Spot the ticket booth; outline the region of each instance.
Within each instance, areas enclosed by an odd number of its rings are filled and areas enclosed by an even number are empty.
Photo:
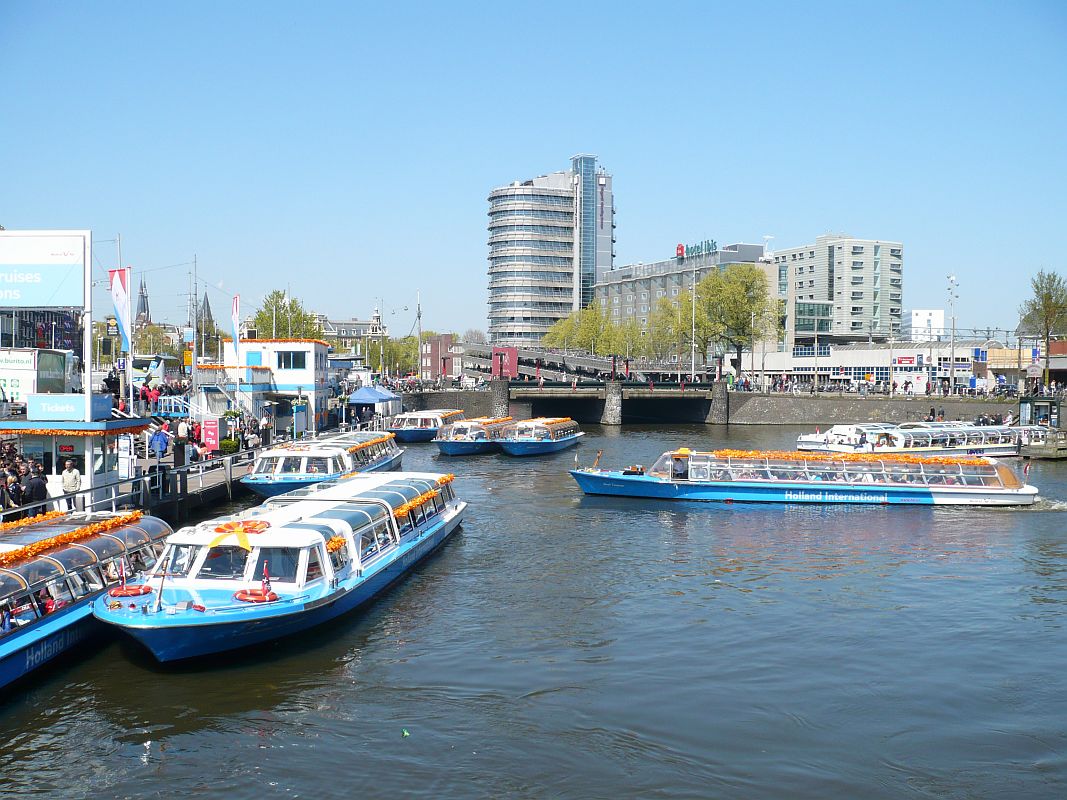
[[[1061,426],[1061,400],[1052,396],[1034,396],[1024,395],[1020,400],[1020,408],[1019,423],[1024,425],[1031,424],[1045,425],[1058,430]]]

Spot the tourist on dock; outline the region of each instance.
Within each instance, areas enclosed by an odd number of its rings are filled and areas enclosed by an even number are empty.
[[[160,427],[152,436],[149,441],[149,449],[155,453],[158,458],[162,458],[166,456],[169,440],[165,431]]]
[[[23,491],[16,475],[8,474],[0,492],[0,501],[5,512],[4,517],[4,521],[14,521],[22,518],[22,512],[18,510],[22,507]]]
[[[27,484],[23,502],[27,507],[27,516],[32,517],[42,514],[47,510],[46,505],[49,496],[46,482],[41,468],[37,466]]]
[[[81,475],[75,466],[72,459],[65,460],[65,467],[62,473],[62,487],[64,495],[70,495],[78,492],[81,488]],[[75,497],[66,497],[66,506],[67,510],[73,510],[75,506]]]

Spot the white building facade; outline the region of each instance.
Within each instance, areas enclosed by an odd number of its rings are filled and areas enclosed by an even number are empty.
[[[938,340],[943,337],[950,334],[945,325],[946,315],[944,309],[935,309],[931,310],[911,310],[905,317],[902,333],[902,338],[917,342]]]

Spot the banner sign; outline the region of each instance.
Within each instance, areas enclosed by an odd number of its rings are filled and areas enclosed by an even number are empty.
[[[91,245],[90,231],[0,231],[0,306],[7,308],[71,308],[85,306],[85,288]]]
[[[216,452],[219,448],[219,420],[216,418],[208,418],[203,421],[201,429],[201,437],[203,442],[208,449]]]
[[[119,269],[109,270],[110,288],[115,310],[117,321],[122,339],[122,350],[132,355],[130,332],[131,334],[131,308],[130,293],[131,271],[128,267]]]
[[[232,331],[236,360],[236,364],[240,367],[239,334],[240,298],[239,294],[232,297],[231,317]]]
[[[518,350],[514,347],[492,347],[491,370],[492,377],[500,377],[505,376],[511,378],[518,378]]]
[[[26,398],[27,407],[26,416],[27,421],[83,421],[85,413],[85,398],[83,394],[29,394]],[[112,394],[92,394],[92,416],[94,420],[110,420],[112,408]]]

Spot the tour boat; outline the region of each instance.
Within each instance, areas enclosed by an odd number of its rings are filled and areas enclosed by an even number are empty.
[[[486,453],[499,450],[498,440],[513,418],[509,416],[499,418],[481,417],[463,420],[444,426],[433,441],[436,442],[441,453],[447,455],[465,455]]]
[[[90,604],[100,595],[123,599],[130,585],[127,581],[155,564],[165,537],[173,531],[163,520],[138,513],[52,512],[0,525],[0,688],[22,677],[65,652],[78,650],[93,636],[106,629],[94,619]]]
[[[141,643],[161,662],[205,656],[272,641],[329,622],[377,596],[442,544],[460,525],[466,506],[453,492],[451,474],[415,473],[368,473],[324,482],[269,499],[260,506],[235,515],[183,528],[171,535],[156,568],[139,584],[139,595],[131,600],[102,597],[92,607],[97,619],[118,627]]]
[[[498,443],[503,452],[515,456],[535,455],[555,452],[575,445],[584,434],[571,418],[534,418],[513,423],[507,426]]]
[[[1008,426],[1002,425],[982,426],[959,422],[911,422],[898,425],[875,423],[833,426],[825,433],[805,434],[798,437],[797,446],[800,451],[854,453],[869,452],[926,455],[983,455],[995,457],[1019,456],[1021,446],[1044,441],[1048,430],[1040,426]]]
[[[407,412],[396,415],[386,429],[395,434],[398,440],[402,442],[430,442],[438,435],[440,429],[447,425],[464,419],[464,411],[456,409],[429,409],[431,410]]]
[[[1006,506],[1034,504],[1039,493],[1007,465],[986,457],[926,457],[905,455],[849,454],[722,450],[702,453],[683,448],[664,453],[648,471],[639,465],[619,470],[589,468],[570,471],[585,494],[680,500],[740,502]]]
[[[364,431],[341,434],[318,439],[301,440],[282,444],[264,451],[257,456],[251,472],[240,480],[260,496],[270,497],[327,480],[335,479],[350,473],[390,470],[400,467],[403,451],[396,445],[394,434]]]

